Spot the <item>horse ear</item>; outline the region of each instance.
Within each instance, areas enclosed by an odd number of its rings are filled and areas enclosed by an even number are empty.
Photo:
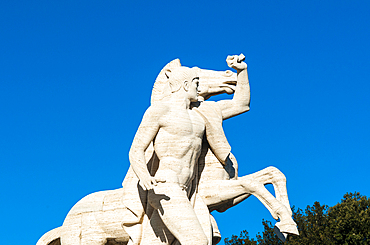
[[[179,59],[175,59],[170,62],[163,68],[162,68],[155,81],[152,92],[151,101],[152,104],[162,100],[166,95],[164,95],[165,92],[167,95],[167,91],[169,91],[168,78],[170,76],[170,72],[169,71],[168,76],[165,74],[165,71],[173,68],[180,67],[181,67],[181,64]]]
[[[172,70],[168,68],[168,69],[165,70],[165,74],[167,78],[168,80],[171,75],[172,71]]]

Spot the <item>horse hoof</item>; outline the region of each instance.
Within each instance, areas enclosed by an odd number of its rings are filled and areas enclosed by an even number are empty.
[[[285,242],[286,238],[288,234],[299,235],[299,231],[298,231],[296,223],[293,221],[291,222],[285,222],[287,223],[278,222],[275,224],[274,231],[277,234],[278,238],[284,242]]]

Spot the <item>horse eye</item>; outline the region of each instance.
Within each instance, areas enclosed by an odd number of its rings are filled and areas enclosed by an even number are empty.
[[[232,75],[234,73],[232,71],[228,70],[226,70],[225,73],[226,76],[228,77]]]

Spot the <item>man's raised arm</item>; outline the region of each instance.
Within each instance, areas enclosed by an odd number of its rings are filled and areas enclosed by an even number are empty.
[[[233,117],[245,112],[249,111],[250,99],[250,89],[248,76],[247,69],[247,65],[244,61],[245,57],[242,53],[241,55],[228,56],[226,60],[229,67],[234,68],[237,72],[237,82],[235,92],[232,100],[223,100],[216,103],[221,107],[222,114],[223,120]]]
[[[160,180],[158,180],[151,176],[147,168],[147,165],[145,157],[145,151],[153,140],[157,134],[160,128],[159,119],[164,109],[154,106],[150,106],[147,110],[144,115],[141,123],[137,131],[130,149],[129,156],[130,163],[135,173],[140,180],[140,184],[144,190],[149,190],[153,188],[158,182],[163,182]]]

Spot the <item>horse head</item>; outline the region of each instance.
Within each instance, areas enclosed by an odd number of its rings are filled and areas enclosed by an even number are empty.
[[[202,69],[200,69],[199,80],[199,94],[200,100],[207,100],[212,96],[225,93],[230,94],[234,94],[237,82],[237,74],[229,70],[223,71],[217,71]]]
[[[225,93],[230,94],[234,93],[237,81],[237,74],[229,70],[223,71],[218,71],[203,69],[199,69],[199,100],[207,100],[212,96]],[[161,71],[158,76],[155,82],[153,87],[151,99],[151,103],[155,103],[161,100],[166,97],[166,93],[165,93],[168,80],[165,74],[165,71],[171,68],[178,67],[182,66],[179,59],[175,59],[167,64]]]

